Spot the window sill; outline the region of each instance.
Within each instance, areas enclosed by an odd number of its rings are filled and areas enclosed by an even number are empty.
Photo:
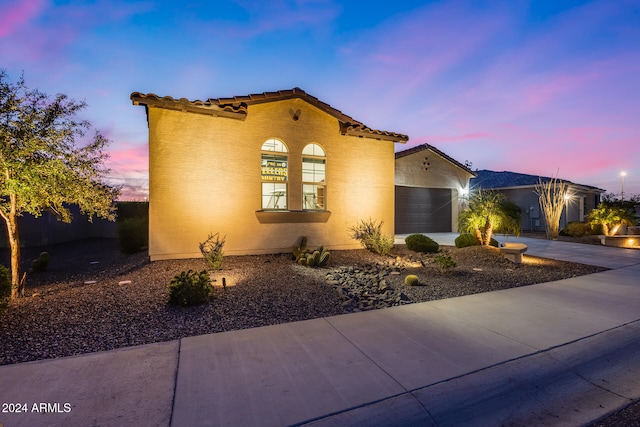
[[[263,224],[282,223],[326,223],[331,215],[331,211],[285,210],[260,210],[255,212],[258,221]]]

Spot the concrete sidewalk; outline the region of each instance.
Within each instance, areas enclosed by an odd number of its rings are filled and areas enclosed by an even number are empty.
[[[273,426],[294,425],[334,426],[471,425],[581,425],[599,418],[640,398],[640,252],[609,247],[574,248],[561,242],[531,242],[527,254],[612,266],[614,270],[555,282],[393,308],[238,331],[185,338],[181,340],[67,358],[5,366],[0,366],[0,402],[26,404],[26,413],[0,412],[0,421],[5,427],[51,425]],[[33,404],[45,403],[48,413],[35,412]]]

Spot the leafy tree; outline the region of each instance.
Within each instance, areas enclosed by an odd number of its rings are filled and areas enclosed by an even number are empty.
[[[521,221],[521,209],[514,203],[506,198],[503,194],[491,191],[481,190],[470,196],[468,204],[459,215],[458,221],[460,231],[474,233],[479,243],[486,246],[490,244],[494,232],[499,230],[505,233],[519,234]]]
[[[76,119],[76,114],[86,107],[86,103],[73,100],[62,94],[51,97],[41,91],[28,88],[22,75],[16,83],[9,82],[6,70],[0,70],[0,217],[4,220],[11,250],[11,299],[22,293],[25,278],[20,276],[20,242],[17,218],[25,212],[39,217],[45,209],[52,212],[62,221],[71,222],[71,214],[66,205],[77,204],[82,214],[88,215],[91,222],[93,215],[114,220],[113,201],[118,193],[118,189],[108,186],[104,179],[108,170],[102,166],[107,154],[102,151],[109,141],[96,131],[92,140],[84,143],[86,131],[91,127],[89,121]]]
[[[602,226],[602,230],[605,235],[608,236],[614,235],[623,224],[630,225],[635,224],[636,218],[634,213],[630,209],[618,206],[614,204],[604,202],[590,212],[588,216],[588,221],[592,224],[598,224]]]
[[[605,193],[602,197],[602,203],[612,206],[626,209],[632,212],[635,210],[635,206],[640,204],[640,195],[626,195],[623,200],[621,194],[611,193]]]

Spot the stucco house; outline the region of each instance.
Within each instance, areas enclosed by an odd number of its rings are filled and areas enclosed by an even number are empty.
[[[225,254],[231,255],[286,252],[302,236],[308,236],[309,244],[326,246],[331,249],[359,248],[359,243],[350,237],[348,229],[362,219],[370,218],[384,221],[384,234],[394,234],[394,144],[407,142],[408,136],[398,133],[373,129],[297,88],[275,92],[195,101],[135,92],[131,94],[132,104],[145,106],[149,132],[149,254],[151,260],[200,257],[198,246],[211,232],[226,235]]]
[[[506,171],[499,172],[487,170],[479,170],[476,177],[471,180],[471,191],[482,188],[497,191],[504,194],[521,208],[523,212],[522,221],[522,231],[545,231],[545,223],[544,216],[540,209],[539,197],[534,188],[540,181],[547,182],[553,178]],[[564,227],[569,222],[584,221],[589,212],[598,206],[602,195],[606,190],[587,185],[577,184],[567,180],[562,180],[568,184],[567,198],[560,222],[560,228]]]
[[[395,232],[398,234],[458,231],[457,223],[458,213],[463,206],[469,187],[469,180],[477,175],[467,167],[430,144],[423,144],[395,153]]]

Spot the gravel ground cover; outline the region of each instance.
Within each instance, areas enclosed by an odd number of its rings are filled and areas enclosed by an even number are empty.
[[[24,267],[44,249],[50,253],[51,259],[47,272],[29,274],[25,296],[11,303],[0,317],[0,365],[67,356],[182,338],[189,336],[296,321],[377,308],[384,305],[359,305],[344,295],[344,289],[354,285],[345,284],[348,278],[340,276],[337,283],[331,283],[336,272],[352,271],[384,270],[385,291],[396,296],[404,295],[396,305],[454,297],[550,281],[603,271],[603,268],[525,256],[523,264],[516,265],[502,258],[495,248],[444,248],[458,265],[448,271],[442,271],[431,255],[414,253],[401,244],[388,256],[379,256],[365,250],[332,251],[328,266],[317,269],[296,265],[288,254],[225,257],[222,271],[210,273],[216,286],[209,304],[184,309],[167,305],[169,280],[181,271],[206,269],[204,259],[176,260],[149,262],[146,252],[129,255],[119,253],[116,240],[98,239],[23,250]],[[417,274],[422,286],[407,286],[402,282],[407,274]],[[0,262],[8,265],[8,250],[0,251]],[[223,276],[227,286],[221,286]]]

